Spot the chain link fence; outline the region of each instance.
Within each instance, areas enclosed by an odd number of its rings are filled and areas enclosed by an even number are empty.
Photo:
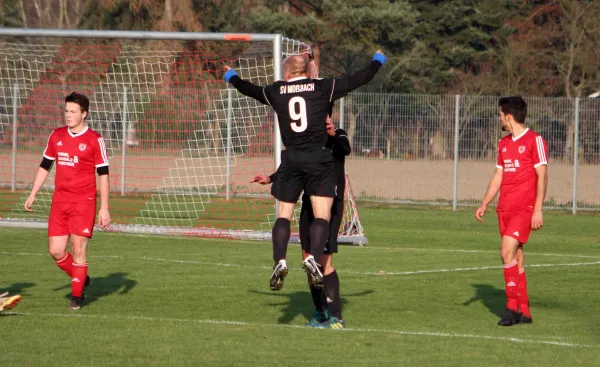
[[[347,161],[347,170],[359,200],[420,204],[446,204],[455,207],[465,205],[478,205],[486,190],[495,167],[497,141],[506,133],[501,131],[498,115],[498,96],[422,95],[363,93],[353,93],[338,104],[334,119],[347,131],[354,151]],[[600,210],[600,191],[597,184],[600,179],[600,99],[581,99],[529,97],[526,124],[545,138],[549,146],[549,181],[545,207],[558,209],[581,210]]]

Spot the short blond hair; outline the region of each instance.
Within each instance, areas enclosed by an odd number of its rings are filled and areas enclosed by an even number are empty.
[[[290,74],[293,77],[305,75],[308,73],[308,66],[306,61],[304,57],[300,55],[294,55],[284,58],[282,65],[284,73]]]

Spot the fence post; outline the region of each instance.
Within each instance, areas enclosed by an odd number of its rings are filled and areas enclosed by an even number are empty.
[[[228,97],[227,108],[227,133],[226,164],[226,200],[229,201],[230,199],[231,183],[231,161],[232,139],[232,98],[233,90],[228,87],[227,90]]]
[[[460,118],[460,95],[455,95],[455,118],[454,141],[454,167],[453,190],[453,202],[452,207],[453,211],[457,211],[458,191],[458,171],[459,149],[459,140]]]
[[[344,129],[345,123],[344,119],[345,117],[344,110],[345,112],[345,97],[344,97],[340,99],[340,104],[339,123],[339,127],[340,129]]]
[[[574,153],[573,157],[574,161],[573,178],[573,187],[572,210],[572,214],[575,215],[577,211],[577,189],[578,167],[579,145],[580,111],[580,99],[578,96],[575,100],[575,116],[574,147]]]
[[[122,118],[122,160],[121,165],[122,163],[121,176],[121,196],[125,196],[126,162],[127,136],[128,117],[127,112],[127,88],[125,85],[123,88],[123,95]]]
[[[17,171],[17,163],[16,159],[17,153],[17,140],[18,124],[17,120],[18,96],[18,82],[13,87],[13,115],[12,138],[12,162],[11,160],[12,167],[11,190],[14,193],[16,189]]]

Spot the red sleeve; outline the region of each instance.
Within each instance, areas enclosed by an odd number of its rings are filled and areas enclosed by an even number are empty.
[[[55,160],[56,158],[56,153],[54,143],[52,137],[53,139],[54,130],[50,135],[48,139],[46,147],[43,154],[44,157],[50,160]]]
[[[98,167],[104,167],[109,165],[109,161],[107,156],[105,143],[102,137],[98,137],[95,152],[95,166]]]
[[[497,157],[496,168],[503,168],[503,162],[501,156],[501,139],[498,143],[497,153]]]
[[[533,157],[534,167],[536,168],[539,166],[548,164],[548,147],[546,142],[543,137],[538,135],[535,139],[535,146],[532,150],[533,152]]]

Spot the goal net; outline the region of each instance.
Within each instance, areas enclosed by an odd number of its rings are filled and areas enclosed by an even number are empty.
[[[283,37],[281,52],[274,52],[274,42],[252,41],[252,35],[243,40],[225,35],[222,40],[152,40],[40,37],[0,37],[0,225],[43,227],[49,212],[53,188],[55,167],[35,200],[33,213],[24,211],[23,204],[28,195],[49,134],[55,128],[64,125],[63,110],[65,96],[73,91],[85,94],[90,100],[89,126],[104,137],[110,161],[111,214],[114,224],[104,230],[115,231],[249,239],[269,239],[275,216],[275,202],[269,194],[269,187],[249,182],[256,174],[271,174],[275,168],[275,116],[270,108],[240,94],[225,83],[222,78],[225,64],[233,66],[243,78],[262,85],[273,82],[282,57],[299,53],[304,44]],[[349,181],[346,194],[345,221],[339,230],[342,242],[366,243]]]

